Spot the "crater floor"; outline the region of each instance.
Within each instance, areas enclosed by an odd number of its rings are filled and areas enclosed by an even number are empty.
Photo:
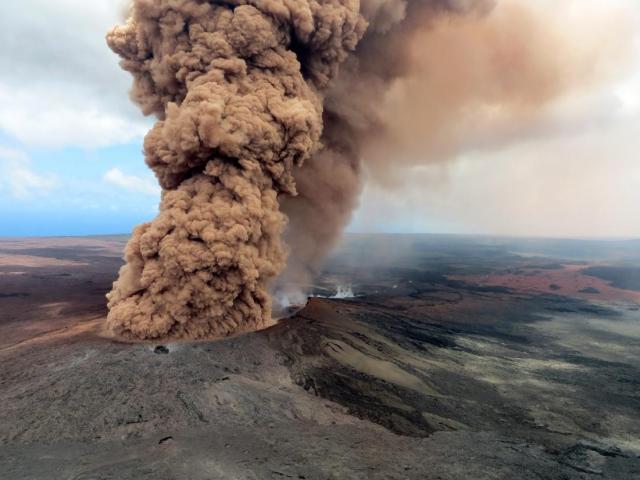
[[[130,344],[103,336],[104,296],[119,267],[124,237],[0,240],[0,477],[10,479],[462,479],[640,479],[640,300],[632,279],[639,262],[635,242],[569,242],[415,236],[395,237],[350,237],[316,282],[304,290],[314,296],[300,312],[267,330],[224,340],[201,342]],[[353,298],[331,298],[338,290],[354,292]],[[623,267],[625,282],[609,278]]]

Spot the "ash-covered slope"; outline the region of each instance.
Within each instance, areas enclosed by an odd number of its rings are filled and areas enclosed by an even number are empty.
[[[554,461],[526,443],[501,439],[493,434],[445,433],[425,439],[397,436],[383,428],[348,415],[343,407],[308,393],[290,381],[288,356],[274,347],[274,341],[283,342],[279,331],[210,343],[168,345],[168,353],[151,345],[117,343],[88,333],[54,335],[2,351],[0,437],[0,467],[6,479],[119,479],[304,478],[308,479],[349,478],[462,478],[489,465],[497,472],[514,472],[523,461],[531,464],[535,471],[553,471]],[[473,448],[477,459],[461,463],[451,463],[458,451]]]
[[[351,271],[356,299],[312,299],[303,311],[268,330],[219,341],[163,344],[124,343],[102,336],[104,305],[94,293],[118,266],[104,246],[81,249],[82,240],[68,241],[54,249],[0,245],[5,265],[0,267],[0,313],[0,470],[2,479],[345,479],[487,479],[492,478],[553,479],[632,479],[640,472],[637,384],[640,377],[638,315],[632,304],[597,304],[578,299],[467,284],[427,272],[423,267],[387,269],[384,275]],[[512,268],[520,259],[491,252],[490,265]],[[466,260],[461,254],[450,256],[457,265],[476,259],[475,272],[486,257],[478,250]],[[343,273],[336,270],[325,273],[324,281],[335,280]]]

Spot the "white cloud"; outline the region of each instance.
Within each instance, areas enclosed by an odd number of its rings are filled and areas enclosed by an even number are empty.
[[[108,183],[132,192],[148,195],[159,195],[161,190],[151,175],[147,176],[127,175],[118,168],[114,168],[105,173],[103,178]]]
[[[614,93],[620,102],[623,112],[632,115],[640,112],[640,72],[634,76],[622,82],[614,88]]]
[[[542,138],[518,143],[499,151],[473,152],[451,163],[415,168],[408,172],[400,188],[391,191],[369,182],[364,193],[360,208],[350,229],[354,231],[387,231],[502,234],[509,235],[583,237],[638,237],[640,233],[640,218],[637,209],[640,204],[640,168],[634,141],[640,134],[640,115],[621,119],[601,128],[567,136]]]
[[[10,134],[26,145],[38,147],[63,147],[69,145],[84,147],[99,147],[126,143],[144,136],[149,127],[144,121],[133,119],[116,111],[106,109],[89,89],[84,87],[77,87],[73,95],[64,94],[65,87],[57,87],[53,85],[52,92],[47,91],[51,88],[44,85],[35,85],[10,89],[0,83],[0,129]]]
[[[6,192],[12,197],[16,199],[22,200],[47,194],[57,186],[58,182],[55,176],[48,174],[40,174],[33,169],[30,158],[26,153],[19,150],[7,148],[0,146],[0,194]]]
[[[0,32],[0,128],[28,146],[49,147],[77,146],[92,147],[126,143],[142,136],[149,127],[150,121],[144,118],[130,101],[127,94],[131,83],[131,77],[120,69],[117,57],[106,46],[105,34],[113,26],[122,22],[121,15],[126,0],[56,0],[23,0],[19,2],[0,2],[0,18],[6,19]]]

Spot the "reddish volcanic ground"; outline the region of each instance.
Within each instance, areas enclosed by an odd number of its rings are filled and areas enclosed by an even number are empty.
[[[484,286],[494,286],[505,287],[522,293],[552,293],[600,301],[627,301],[640,303],[640,291],[627,290],[615,287],[608,281],[591,276],[586,273],[588,268],[600,266],[597,264],[582,264],[563,264],[557,269],[549,269],[545,270],[532,268],[525,271],[507,272],[482,275],[453,275],[448,278]]]

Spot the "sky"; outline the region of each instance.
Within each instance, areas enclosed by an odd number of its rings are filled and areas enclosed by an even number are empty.
[[[117,234],[128,232],[137,224],[154,218],[161,190],[142,159],[142,139],[154,120],[143,117],[129,99],[130,75],[120,70],[116,56],[107,48],[104,37],[109,27],[122,22],[125,0],[25,0],[0,3],[0,202],[0,236]],[[459,151],[446,162],[419,162],[420,151],[397,152],[417,157],[399,182],[392,185],[370,178],[349,230],[356,232],[390,232],[488,234],[562,237],[640,237],[640,165],[637,145],[640,135],[640,3],[635,0],[561,0],[583,5],[620,6],[633,18],[629,52],[612,75],[560,99],[551,106],[538,133]]]

